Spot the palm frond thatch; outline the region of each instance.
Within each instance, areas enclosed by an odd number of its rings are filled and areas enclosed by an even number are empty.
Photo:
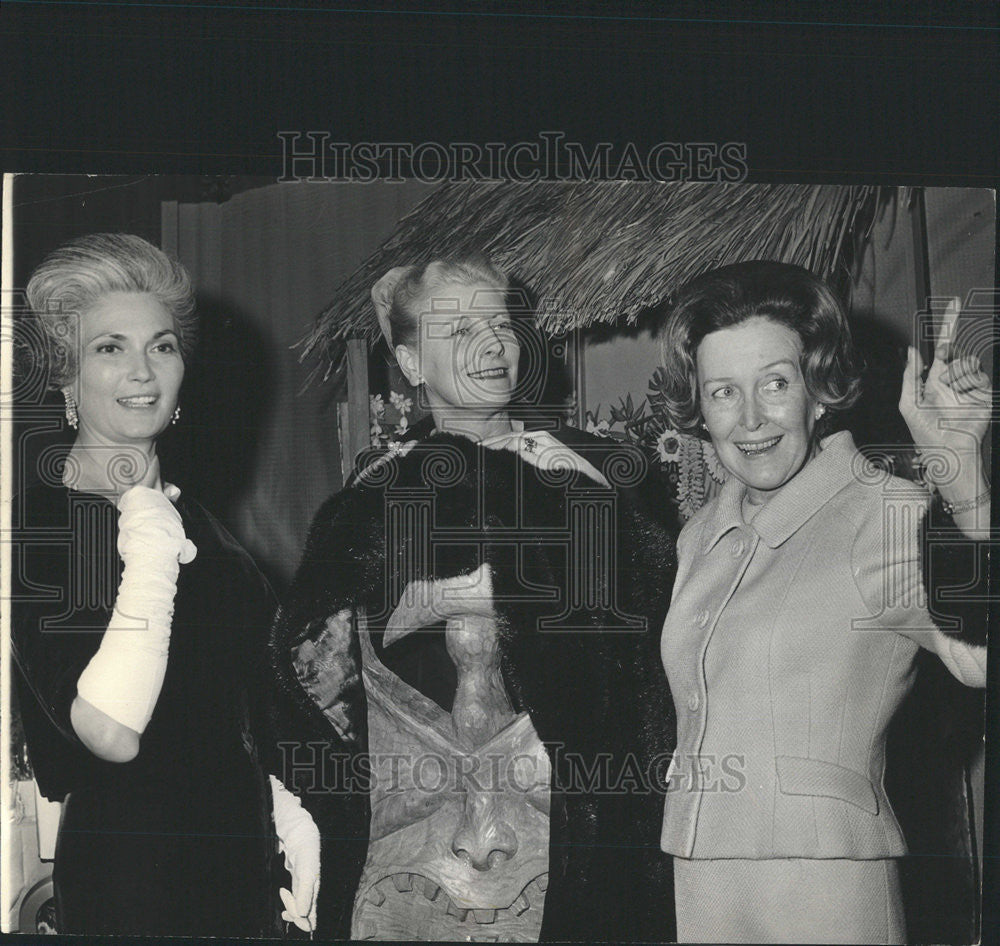
[[[303,342],[302,359],[318,359],[309,381],[322,370],[324,380],[343,371],[345,339],[361,337],[373,344],[381,337],[369,295],[371,286],[389,267],[485,252],[534,295],[540,326],[549,332],[601,323],[633,323],[641,312],[666,300],[679,285],[709,268],[748,259],[766,258],[801,264],[827,279],[834,274],[851,242],[870,231],[881,198],[892,190],[868,186],[610,182],[574,183],[459,182],[441,185],[400,221],[394,234],[342,285]]]

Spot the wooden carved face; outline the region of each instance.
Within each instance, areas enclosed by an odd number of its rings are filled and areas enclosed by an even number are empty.
[[[357,939],[530,941],[538,938],[548,869],[550,761],[526,714],[513,713],[499,674],[496,619],[480,614],[451,617],[446,626],[447,647],[459,675],[454,704],[450,713],[393,674],[377,657],[365,628],[359,627],[368,707],[368,729],[372,766],[372,824],[368,858],[355,903],[352,936]],[[393,623],[416,629],[420,618],[396,611]]]

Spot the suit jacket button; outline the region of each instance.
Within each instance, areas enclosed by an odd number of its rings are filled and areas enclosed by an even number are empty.
[[[699,627],[704,628],[707,624],[710,617],[710,612],[706,609],[702,609],[697,616],[697,623]]]
[[[731,553],[734,558],[738,558],[742,556],[745,550],[745,543],[743,539],[738,539],[733,541],[731,548]]]
[[[687,702],[688,708],[692,711],[697,711],[700,705],[700,701],[699,697],[697,693],[692,693],[689,697]]]

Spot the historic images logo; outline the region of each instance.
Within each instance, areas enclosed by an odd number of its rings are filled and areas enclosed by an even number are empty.
[[[549,789],[553,766],[561,772],[561,791],[573,795],[663,795],[682,792],[733,794],[745,790],[747,759],[741,754],[684,756],[680,753],[663,752],[645,760],[630,752],[618,757],[602,751],[587,757],[558,743],[548,744],[544,753],[450,753],[419,748],[409,752],[371,752],[366,754],[341,751],[327,741],[298,743],[285,741],[278,744],[282,782],[306,794],[344,794],[374,782],[383,794],[413,793],[431,795],[471,790],[478,793],[527,795]]]
[[[336,141],[330,131],[278,131],[282,149],[281,183],[347,181],[363,183],[416,181],[431,183],[447,181],[578,182],[605,180],[668,182],[735,183],[747,180],[747,146],[745,142],[682,142],[662,141],[645,148],[630,142],[620,145],[605,141],[590,145],[568,140],[563,132],[542,131],[536,140],[513,142],[352,142]]]

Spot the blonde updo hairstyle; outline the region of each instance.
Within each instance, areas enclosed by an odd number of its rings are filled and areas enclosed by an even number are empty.
[[[26,292],[30,307],[42,330],[47,348],[48,385],[53,389],[61,389],[75,380],[78,369],[78,326],[80,316],[110,293],[144,293],[154,297],[170,312],[176,328],[182,359],[187,362],[195,347],[197,332],[194,295],[190,278],[182,265],[140,236],[122,233],[97,233],[78,238],[56,249],[36,268],[29,281]]]
[[[420,316],[431,310],[431,301],[435,294],[449,286],[473,287],[484,284],[505,293],[509,291],[509,283],[505,274],[484,256],[478,255],[460,259],[438,259],[424,266],[412,265],[393,268],[378,280],[371,290],[371,295],[383,336],[392,352],[400,345],[416,348],[419,338]]]

